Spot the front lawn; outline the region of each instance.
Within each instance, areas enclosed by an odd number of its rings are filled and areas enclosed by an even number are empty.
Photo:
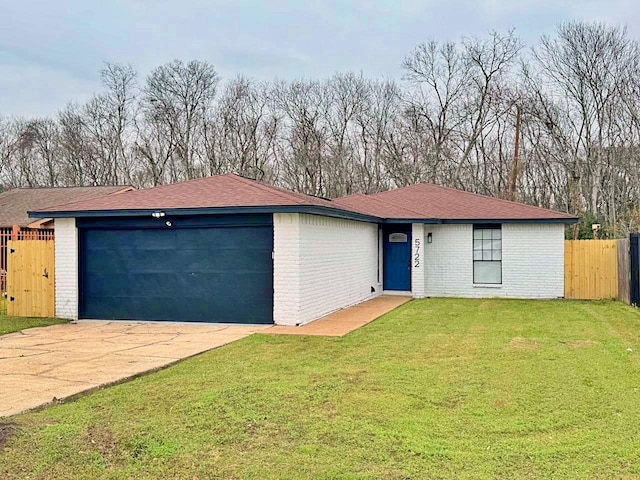
[[[0,314],[0,335],[2,335],[26,329],[28,328],[49,326],[56,324],[69,322],[67,320],[52,318],[35,318],[15,317],[11,317]]]
[[[68,322],[68,320],[53,318],[37,318],[15,317],[7,316],[7,299],[2,295],[0,295],[0,335],[11,333],[22,330],[35,327],[43,327]]]
[[[256,335],[199,356],[162,371],[38,412],[6,419],[4,453],[0,453],[0,477],[10,479],[158,479],[304,479],[425,479],[640,478],[640,316],[633,308],[610,302],[427,299],[411,302],[343,338]]]
[[[60,318],[36,318],[14,317],[7,317],[7,299],[2,295],[0,295],[0,335],[4,335],[8,333],[18,332],[26,328],[41,327],[46,327],[60,323],[67,323],[69,320],[63,320]]]

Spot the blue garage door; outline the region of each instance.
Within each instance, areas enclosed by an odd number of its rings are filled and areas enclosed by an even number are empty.
[[[185,228],[81,229],[80,294],[80,318],[95,319],[162,320],[175,321],[246,323],[273,324],[273,269],[272,265],[273,231],[272,225],[238,225],[234,226],[193,227]]]

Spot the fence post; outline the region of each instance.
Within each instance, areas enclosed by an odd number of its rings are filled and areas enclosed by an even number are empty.
[[[17,237],[19,236],[20,228],[19,226],[13,224],[11,236],[11,240],[16,241],[20,238]]]
[[[630,236],[630,255],[631,259],[630,264],[630,301],[631,305],[640,306],[640,234],[636,233],[632,233]]]

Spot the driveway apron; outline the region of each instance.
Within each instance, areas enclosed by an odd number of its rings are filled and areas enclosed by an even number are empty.
[[[255,325],[157,323],[111,322],[104,321],[82,321],[74,323],[35,328],[0,336],[0,416],[9,416],[92,389],[117,382],[139,374],[160,368],[197,354],[232,342],[270,327]]]

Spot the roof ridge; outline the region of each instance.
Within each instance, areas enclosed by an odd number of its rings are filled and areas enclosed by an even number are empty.
[[[531,205],[523,202],[514,201],[477,193],[445,186],[433,183],[425,182],[421,182],[413,186],[424,186],[428,187],[430,186],[446,190],[453,191],[487,199],[504,203],[511,205],[525,206],[527,207],[545,211],[550,211],[573,217],[572,215],[567,212],[563,212],[556,210],[535,205]]]
[[[337,201],[354,197],[361,197],[363,196],[370,197],[372,196],[367,194],[361,193],[353,193],[351,194],[345,195],[340,197],[334,198],[333,201]]]
[[[496,197],[445,186],[439,184],[428,182],[420,182],[415,184],[409,185],[391,190],[374,194],[372,196],[384,195],[386,193],[417,187],[432,187],[458,193],[466,194],[481,198],[508,204],[511,205],[524,206],[529,208],[541,210],[547,212],[552,212],[566,216],[569,218],[573,218],[573,216],[567,212],[564,212],[552,209],[529,204],[522,202],[508,200]],[[397,204],[392,204],[395,206],[400,206]]]
[[[246,178],[234,173],[229,173],[231,174],[227,174],[236,180],[241,182],[245,184],[264,191],[268,191],[273,192],[278,195],[289,200],[295,201],[297,199],[294,197],[292,198],[290,194],[279,189],[278,188],[261,183],[259,181]]]
[[[0,193],[5,193],[18,190],[32,191],[37,190],[55,190],[74,189],[78,189],[111,188],[133,188],[133,185],[127,184],[120,185],[106,185],[84,186],[46,186],[24,187],[20,187],[10,188]]]
[[[133,193],[137,196],[145,193],[150,190],[155,190],[159,189],[163,190],[170,187],[180,184],[195,183],[195,182],[202,183],[208,180],[217,176],[238,176],[232,173],[224,174],[194,178],[173,183],[167,183],[145,188],[134,189],[130,191],[121,192],[120,196],[121,195],[129,194],[130,197]],[[57,206],[62,207],[72,205],[78,203],[83,203],[89,200],[77,200],[65,203]],[[130,184],[128,187],[132,187]]]
[[[36,210],[32,211],[43,211],[50,208],[57,207],[55,208],[68,206],[80,203],[83,203],[95,200],[102,197],[95,197],[97,198],[89,199],[75,200],[68,202],[54,205],[50,207],[46,207],[44,209]],[[118,196],[123,195],[129,194],[133,194],[139,192],[141,192],[148,189],[135,189],[131,190],[127,190],[119,193]],[[116,191],[110,194],[104,196],[110,196],[116,194]],[[26,213],[28,213],[32,210],[30,210]],[[134,188],[131,186],[130,187]]]
[[[330,203],[332,200],[325,198],[291,190],[275,185],[271,185],[259,180],[251,179],[235,173],[230,173],[234,178],[242,181],[247,184],[263,190],[277,193],[290,199],[295,201],[303,199],[304,204],[313,204],[313,201],[326,202]]]
[[[417,218],[423,218],[424,214],[400,204],[386,200],[388,199],[383,200],[375,197],[377,195],[381,193],[386,193],[384,192],[380,192],[375,194],[370,195],[366,194],[355,194],[350,196],[361,195],[369,199],[372,199],[378,202],[387,204],[394,207],[398,207],[413,213],[417,215],[416,219]]]

